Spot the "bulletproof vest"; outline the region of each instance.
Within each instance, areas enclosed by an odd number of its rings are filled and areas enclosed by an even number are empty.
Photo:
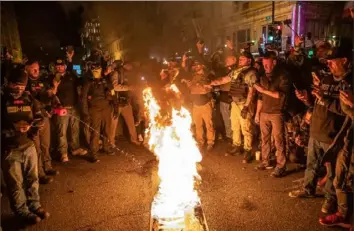
[[[247,99],[248,91],[248,86],[245,81],[245,77],[248,73],[249,71],[253,70],[253,68],[248,66],[246,67],[242,67],[238,68],[231,72],[231,84],[229,94],[231,96],[232,96],[234,100],[235,98],[240,101],[243,101]]]
[[[17,99],[12,99],[14,98],[10,97],[6,100],[6,105],[7,119],[9,123],[16,123],[20,121],[24,121],[29,123],[33,120],[32,101],[28,93],[25,92],[21,97]]]

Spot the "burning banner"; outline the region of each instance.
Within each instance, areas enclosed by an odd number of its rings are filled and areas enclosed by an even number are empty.
[[[172,113],[161,113],[161,109],[157,101],[153,96],[151,88],[147,88],[143,92],[144,105],[149,119],[149,126],[146,132],[148,139],[148,147],[156,156],[159,162],[158,167],[158,175],[160,179],[159,188],[152,203],[151,214],[152,219],[151,228],[152,231],[163,230],[168,230],[199,231],[208,230],[200,204],[200,199],[194,185],[201,180],[197,170],[197,163],[201,161],[202,156],[192,135],[191,128],[192,119],[190,113],[184,107],[176,108],[172,106]],[[175,92],[177,98],[180,93],[178,89],[174,84],[168,90]]]

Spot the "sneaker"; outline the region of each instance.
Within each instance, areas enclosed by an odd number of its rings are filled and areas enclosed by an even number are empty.
[[[332,198],[325,198],[325,200],[322,205],[321,210],[322,213],[327,213],[325,214],[331,213],[335,211],[336,211],[337,205],[336,200]]]
[[[141,142],[135,141],[131,141],[131,143],[137,146],[140,146],[141,144]]]
[[[89,161],[92,163],[97,163],[101,161],[98,159],[96,155],[91,155],[93,156],[89,157]]]
[[[268,163],[262,163],[260,164],[254,169],[259,170],[267,170],[272,169],[275,167],[273,166]]]
[[[214,146],[215,145],[210,144],[208,145],[207,146],[207,150],[208,152],[212,150]]]
[[[240,146],[232,145],[231,148],[230,147],[227,151],[228,154],[234,155],[239,154],[239,155],[242,154],[242,148]]]
[[[314,198],[315,196],[315,194],[310,193],[307,191],[303,189],[301,190],[296,190],[289,193],[289,197],[296,198]]]
[[[44,208],[40,207],[40,209],[39,207],[36,211],[32,212],[42,219],[45,219],[49,217],[50,215],[50,213],[45,211]]]
[[[79,148],[75,150],[73,150],[71,154],[74,156],[82,156],[87,154],[87,150],[81,149],[83,148]]]
[[[62,154],[61,158],[61,162],[64,163],[68,162],[69,160],[68,155],[69,154],[65,153],[63,154]]]
[[[41,218],[35,214],[34,213],[30,213],[26,215],[19,215],[18,217],[20,221],[21,219],[21,224],[23,221],[23,223],[32,225],[37,224],[41,221]]]
[[[251,151],[245,151],[243,161],[243,163],[247,164],[245,163],[250,163],[253,159],[253,157]]]
[[[112,148],[109,149],[104,151],[107,155],[112,156],[114,156],[116,154],[116,150]]]
[[[338,212],[337,213],[331,214],[324,217],[319,218],[319,222],[321,225],[328,226],[339,226],[345,228],[350,228],[351,224],[348,222],[346,222],[344,216]]]
[[[44,172],[48,175],[53,176],[59,175],[59,171],[52,168],[49,169]]]
[[[44,175],[44,176],[39,177],[39,183],[42,184],[49,184],[53,182],[54,181],[53,177]]]
[[[284,177],[286,174],[286,167],[280,168],[276,167],[274,171],[272,172],[270,176],[278,178]]]

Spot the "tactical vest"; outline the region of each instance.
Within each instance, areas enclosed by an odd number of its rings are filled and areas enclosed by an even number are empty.
[[[242,102],[246,101],[248,93],[248,86],[245,81],[245,77],[248,72],[254,69],[252,68],[254,67],[241,67],[231,72],[231,84],[229,94],[233,99],[235,101]]]
[[[12,126],[9,124],[13,124],[20,123],[29,124],[33,121],[32,100],[30,97],[29,93],[25,93],[18,99],[13,99],[12,97],[8,97],[5,104],[6,106],[6,111],[4,117],[5,115],[6,120],[5,120],[7,124],[2,126],[5,126],[3,127]],[[7,130],[8,129],[4,129],[5,132],[4,133],[5,138],[8,138],[15,137],[15,133],[10,134]],[[23,138],[26,135],[22,135]]]
[[[23,93],[23,97],[22,95],[19,99],[13,99],[9,98],[6,103],[6,109],[9,121],[9,122],[14,123],[21,121],[31,122],[33,119],[32,105],[32,101],[28,93]]]
[[[88,96],[89,100],[109,100],[111,99],[107,97],[110,93],[108,86],[107,80],[104,78],[97,80],[92,80],[92,84],[91,84],[88,92]]]

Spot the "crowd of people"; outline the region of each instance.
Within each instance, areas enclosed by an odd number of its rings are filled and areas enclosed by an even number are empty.
[[[329,226],[337,225],[350,228],[350,213],[353,204],[348,201],[353,193],[354,157],[352,153],[353,146],[352,41],[343,38],[336,48],[324,40],[316,45],[314,57],[309,58],[303,49],[303,41],[297,36],[294,48],[286,57],[281,57],[277,51],[269,47],[255,59],[248,46],[237,53],[231,41],[226,41],[226,48],[209,56],[205,55],[203,41],[197,41],[195,54],[185,53],[178,64],[176,57],[170,57],[167,68],[162,69],[156,81],[151,86],[161,102],[167,108],[171,99],[165,90],[175,83],[183,94],[183,105],[189,109],[193,118],[193,129],[196,141],[202,153],[211,152],[219,137],[231,145],[226,152],[231,155],[243,155],[243,164],[254,162],[257,152],[261,152],[261,161],[256,169],[260,171],[272,170],[270,176],[279,178],[287,175],[287,162],[296,162],[306,170],[302,189],[290,192],[288,196],[296,198],[310,198],[316,196],[316,191],[322,189],[326,195],[321,211],[326,214],[318,220],[322,225]],[[107,62],[96,52],[87,61],[87,70],[80,79],[73,70],[72,59],[75,51],[69,51],[66,58],[58,58],[55,63],[55,70],[48,75],[41,76],[39,62],[30,58],[23,64],[15,64],[3,59],[2,88],[2,132],[2,171],[12,211],[24,222],[34,224],[50,216],[40,204],[38,188],[40,184],[50,184],[58,172],[52,165],[52,157],[57,156],[62,163],[68,162],[70,156],[83,156],[93,163],[99,162],[99,151],[113,156],[116,152],[118,119],[124,119],[132,145],[144,145],[144,131],[147,121],[139,87],[129,83],[129,73],[134,67],[131,63],[118,60],[111,63]]]

